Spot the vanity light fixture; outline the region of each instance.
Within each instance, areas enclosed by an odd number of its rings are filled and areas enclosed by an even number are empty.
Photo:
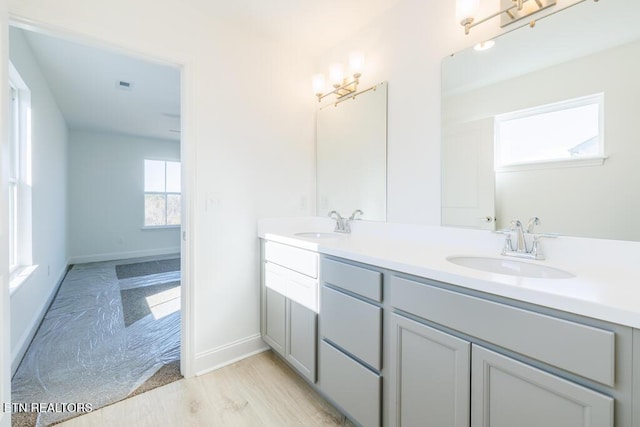
[[[524,18],[556,4],[556,0],[500,0],[503,8],[499,11],[482,19],[476,20],[475,16],[479,8],[479,0],[457,0],[456,9],[456,17],[465,30],[465,34],[469,35],[470,29],[495,17],[502,16],[502,21],[501,26],[503,27]],[[531,26],[535,26],[535,21],[531,21]]]
[[[314,92],[317,97],[319,103],[324,98],[335,93],[337,100],[357,92],[357,88],[364,66],[364,55],[360,52],[354,52],[349,57],[349,69],[351,77],[345,77],[342,64],[338,63],[331,65],[329,71],[329,79],[333,89],[329,92],[325,93],[325,78],[323,74],[315,74],[312,79],[312,83]]]

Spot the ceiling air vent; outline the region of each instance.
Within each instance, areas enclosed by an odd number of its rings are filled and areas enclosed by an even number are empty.
[[[116,88],[122,90],[131,91],[134,83],[126,81],[122,80],[117,80],[116,83]]]

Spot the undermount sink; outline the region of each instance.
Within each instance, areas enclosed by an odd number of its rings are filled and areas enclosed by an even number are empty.
[[[340,234],[331,232],[301,232],[299,233],[295,233],[295,236],[306,238],[319,239],[331,239],[344,237]]]
[[[451,256],[446,258],[449,262],[465,267],[488,272],[514,276],[533,278],[556,279],[574,278],[574,275],[566,271],[552,267],[509,259],[474,256]]]

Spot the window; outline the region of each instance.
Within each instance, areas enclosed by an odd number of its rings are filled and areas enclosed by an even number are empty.
[[[181,225],[181,167],[180,162],[172,161],[144,160],[144,208],[145,212],[144,227],[150,227],[177,226]]]
[[[11,276],[10,290],[19,287],[20,280],[15,280],[26,268],[32,264],[32,248],[31,235],[32,231],[31,192],[31,134],[30,130],[31,122],[31,95],[29,89],[13,65],[9,62],[9,89],[10,99],[8,128],[9,134],[9,160],[8,164],[9,214],[8,218],[9,232],[9,260]]]
[[[18,265],[18,241],[19,229],[18,225],[19,213],[18,204],[19,206],[19,179],[20,165],[19,156],[20,152],[19,113],[19,106],[18,91],[10,82],[10,92],[9,127],[9,241],[10,271],[15,270]]]
[[[495,146],[496,168],[498,170],[507,166],[528,165],[555,162],[572,162],[599,159],[601,164],[604,158],[603,123],[603,112],[604,94],[597,94],[590,96],[569,100],[501,115],[495,117]]]

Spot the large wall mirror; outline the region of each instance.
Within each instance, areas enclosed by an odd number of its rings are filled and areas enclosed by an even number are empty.
[[[334,210],[347,217],[359,208],[363,214],[357,218],[375,221],[386,221],[386,211],[387,95],[387,83],[383,82],[352,98],[320,108],[317,113],[317,188],[316,215],[325,216]]]
[[[535,28],[523,27],[498,37],[491,49],[480,51],[471,48],[443,59],[442,71],[442,225],[494,229],[506,228],[514,217],[524,221],[534,216],[541,217],[542,224],[537,231],[577,236],[640,241],[640,134],[638,127],[640,112],[640,27],[635,21],[640,12],[640,0],[608,0],[600,2],[584,1],[538,21]]]

